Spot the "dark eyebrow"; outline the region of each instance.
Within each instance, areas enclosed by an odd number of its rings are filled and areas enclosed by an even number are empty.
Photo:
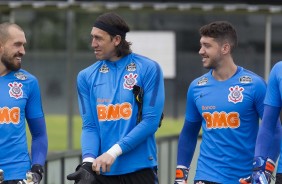
[[[15,45],[26,45],[26,42],[16,41],[18,42],[14,42]]]
[[[205,43],[200,43],[200,46],[207,45],[209,43],[203,42]]]

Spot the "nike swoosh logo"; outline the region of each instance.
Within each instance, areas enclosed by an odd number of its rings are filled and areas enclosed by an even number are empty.
[[[98,87],[96,86],[104,85],[104,83],[100,83],[102,84],[94,84],[93,87]]]

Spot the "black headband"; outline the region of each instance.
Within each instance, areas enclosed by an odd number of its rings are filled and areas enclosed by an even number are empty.
[[[100,21],[96,21],[98,22],[95,22],[94,27],[96,27],[110,34],[111,35],[119,35],[123,38],[125,38],[126,32],[120,30],[115,27],[104,23]]]

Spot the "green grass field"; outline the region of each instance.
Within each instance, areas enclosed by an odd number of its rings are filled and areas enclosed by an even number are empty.
[[[62,151],[67,150],[67,116],[63,115],[46,115],[46,120],[48,136],[49,144],[49,152],[58,151]],[[182,128],[183,124],[183,119],[175,119],[167,118],[165,117],[162,123],[161,129],[160,127],[156,133],[156,137],[166,136],[171,135],[178,135],[180,132]],[[80,149],[80,144],[81,124],[81,120],[80,116],[75,116],[73,120],[73,148],[76,149]],[[30,143],[30,136],[28,133],[28,139]]]

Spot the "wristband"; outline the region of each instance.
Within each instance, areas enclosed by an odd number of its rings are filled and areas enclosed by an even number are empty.
[[[177,168],[176,169],[176,178],[174,179],[179,180],[183,180],[187,181],[189,172],[189,169],[185,168],[181,168],[179,167]]]
[[[93,163],[95,159],[91,157],[87,157],[85,158],[84,158],[82,162],[89,162]]]
[[[117,144],[114,145],[106,152],[116,159],[118,156],[122,154],[122,150],[120,146]]]
[[[272,174],[275,169],[275,162],[269,158],[268,158],[266,163],[265,170],[271,173]]]

